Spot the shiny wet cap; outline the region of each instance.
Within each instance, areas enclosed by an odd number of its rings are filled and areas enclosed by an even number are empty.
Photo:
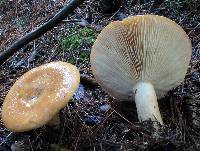
[[[56,114],[68,103],[70,99],[77,89],[79,85],[80,79],[80,75],[78,69],[73,65],[69,63],[59,61],[57,62],[53,62],[42,65],[31,70],[26,73],[17,80],[11,88],[6,97],[3,103],[2,112],[2,119],[5,126],[9,129],[14,132],[22,132],[41,127],[50,121],[54,116]]]

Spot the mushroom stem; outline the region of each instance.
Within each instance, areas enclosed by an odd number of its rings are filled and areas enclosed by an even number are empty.
[[[156,121],[163,125],[162,117],[161,116],[158,105],[156,94],[154,88],[152,84],[147,82],[139,82],[134,86],[133,91],[135,94],[135,100],[138,116],[139,121],[143,121],[151,119],[152,121]]]
[[[51,126],[59,127],[60,123],[60,119],[59,114],[60,113],[55,114],[53,118],[48,122],[48,125]]]

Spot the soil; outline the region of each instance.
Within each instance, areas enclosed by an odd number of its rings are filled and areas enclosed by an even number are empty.
[[[76,60],[75,65],[79,68],[80,72],[85,78],[82,79],[79,89],[70,102],[60,113],[61,125],[57,127],[44,126],[38,129],[22,133],[14,133],[5,128],[0,121],[0,150],[5,151],[22,151],[67,150],[88,151],[92,150],[101,151],[121,151],[144,150],[161,150],[166,151],[177,150],[200,150],[200,68],[200,5],[198,0],[176,1],[164,0],[166,1],[141,1],[125,0],[113,6],[110,3],[112,11],[108,11],[99,1],[91,0],[85,2],[81,5],[61,23],[56,27],[39,38],[31,42],[21,49],[0,67],[0,104],[1,106],[7,93],[15,81],[23,74],[27,71],[35,67],[48,62],[60,60],[64,61],[68,61],[69,52],[63,50],[60,44],[60,40],[64,37],[69,36],[69,29],[74,28],[78,30],[84,28],[90,28],[99,33],[103,27],[112,21],[117,20],[121,20],[129,15],[148,14],[153,14],[162,15],[173,20],[183,27],[189,36],[192,42],[192,59],[187,74],[183,83],[178,87],[170,91],[166,97],[159,101],[160,109],[165,124],[158,137],[154,137],[154,131],[151,121],[141,122],[138,121],[134,102],[119,102],[110,96],[94,81],[90,67],[89,60],[79,61],[79,49],[74,56]],[[0,51],[3,51],[14,43],[13,42],[46,22],[58,12],[67,1],[61,0],[0,0]],[[91,45],[85,44],[83,49],[91,50]],[[76,20],[82,20],[78,23]]]

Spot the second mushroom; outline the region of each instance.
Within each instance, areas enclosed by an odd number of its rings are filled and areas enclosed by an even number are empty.
[[[148,120],[157,121],[163,126],[163,121],[159,109],[157,99],[161,98],[171,89],[179,85],[184,79],[191,57],[191,43],[187,35],[181,27],[173,21],[167,18],[155,15],[137,15],[139,16],[129,17],[121,21],[114,21],[104,28],[93,45],[90,58],[92,70],[97,82],[114,97],[121,100],[135,100],[139,120],[142,121]]]
[[[80,78],[79,70],[73,65],[65,62],[57,61],[58,62],[53,62],[42,65],[31,70],[27,72],[18,79],[11,88],[6,97],[3,103],[2,112],[2,120],[5,126],[10,130],[14,132],[22,132],[27,131],[38,128],[50,122],[56,122],[56,118],[59,111],[66,106],[69,101],[79,86]]]

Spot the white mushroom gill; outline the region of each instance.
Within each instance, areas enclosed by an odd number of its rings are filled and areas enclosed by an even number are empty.
[[[154,15],[141,15],[139,16],[132,16],[120,21],[114,21],[104,28],[98,36],[92,48],[90,59],[92,71],[97,82],[108,92],[118,100],[135,100],[137,108],[139,121],[142,121],[150,119],[153,121],[158,121],[161,125],[163,124],[158,105],[157,100],[163,97],[168,91],[177,86],[183,81],[191,58],[191,41],[183,29],[173,21],[165,17]],[[135,90],[137,90],[136,94],[134,95]]]

